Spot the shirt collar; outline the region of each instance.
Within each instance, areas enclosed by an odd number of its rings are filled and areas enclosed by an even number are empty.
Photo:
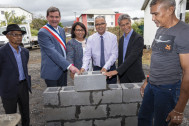
[[[124,38],[130,38],[131,34],[133,33],[133,29],[131,29],[131,30],[126,37],[124,32]]]
[[[58,27],[58,25],[56,29],[55,27],[55,30],[59,31]]]
[[[106,35],[106,30],[105,33],[102,35],[100,35],[97,31],[97,33],[99,37],[102,36],[103,36],[104,39]]]
[[[12,50],[12,51],[17,53],[17,51],[10,43],[8,43]],[[21,48],[22,47],[18,46],[19,51],[18,52],[19,54],[21,52]]]

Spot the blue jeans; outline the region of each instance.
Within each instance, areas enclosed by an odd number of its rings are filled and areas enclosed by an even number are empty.
[[[144,91],[144,95],[141,107],[140,108],[138,116],[138,126],[168,126],[168,123],[170,122],[166,122],[166,119],[168,115],[174,108],[178,100],[180,93],[180,91],[181,81],[178,82],[174,84],[160,85],[153,85],[149,83],[147,85]]]

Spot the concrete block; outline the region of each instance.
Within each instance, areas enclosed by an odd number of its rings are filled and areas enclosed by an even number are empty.
[[[65,108],[46,108],[44,109],[44,113],[46,121],[53,121],[66,120],[75,119],[76,107],[67,107]]]
[[[83,121],[69,122],[64,123],[64,126],[92,126],[92,120],[88,121],[83,120]]]
[[[128,102],[126,103],[131,102],[141,102],[142,100],[142,98],[140,94],[140,85],[139,87],[140,83],[139,84],[135,83],[123,83],[125,84],[121,84],[121,85],[123,89],[123,102]]]
[[[43,99],[44,105],[59,105],[59,101],[58,94],[61,87],[48,87],[43,93],[44,101]]]
[[[47,121],[46,126],[61,126],[61,122],[48,122]]]
[[[137,112],[137,103],[131,103],[129,104],[115,104],[109,105],[110,113],[109,117],[110,115],[110,117],[119,116],[136,116]]]
[[[106,84],[106,76],[105,76],[99,71],[90,71],[86,72],[81,75],[75,74],[74,80],[75,90],[78,91],[94,90],[103,90],[107,89]]]
[[[80,109],[79,119],[87,119],[96,118],[100,118],[107,117],[107,113],[106,108],[107,110],[107,105],[101,105],[97,106],[82,106]]]
[[[125,126],[137,126],[138,124],[138,117],[136,116],[132,117],[126,117],[125,122]]]
[[[136,83],[139,87],[139,88],[143,85],[145,80],[142,80],[144,81],[140,83]]]
[[[89,96],[90,98],[90,92],[77,92],[74,90],[74,86],[68,86],[66,87],[62,87],[62,90],[60,90],[60,102],[61,106],[66,106],[81,105],[89,105],[90,103]]]
[[[95,120],[94,122],[95,126],[121,126],[121,122],[122,118],[112,119],[114,118],[108,118],[110,119],[102,120]],[[133,125],[129,125],[127,126],[131,126]]]
[[[98,104],[99,102],[104,103],[122,103],[122,89],[120,84],[109,84],[108,86],[108,90],[102,91],[96,91],[92,93],[93,99],[93,104]]]
[[[178,126],[189,126],[189,118],[186,117],[186,114],[185,117],[184,116],[182,123]]]
[[[188,107],[189,105],[189,100],[187,103]]]

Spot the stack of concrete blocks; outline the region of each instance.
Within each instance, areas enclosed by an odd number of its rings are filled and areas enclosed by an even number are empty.
[[[142,100],[140,93],[140,88],[141,84],[133,83],[127,83],[123,84],[112,84],[108,85],[107,89],[99,90],[94,90],[80,91],[76,91],[76,86],[58,87],[51,87],[47,88],[44,92],[44,110],[46,122],[47,126],[137,126],[137,116],[139,107]],[[96,84],[100,83],[101,79],[96,79],[95,82]]]

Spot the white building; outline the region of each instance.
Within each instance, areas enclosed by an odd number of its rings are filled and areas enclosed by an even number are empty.
[[[4,5],[0,5],[0,23],[3,21],[7,22],[6,21],[5,16],[5,12],[12,13],[16,15],[14,16],[25,16],[26,18],[25,17],[25,22],[29,23],[33,20],[32,19],[33,14],[30,12],[20,7],[12,6]]]
[[[152,15],[150,13],[150,2],[153,0],[144,0],[143,6],[142,6],[141,10],[144,10],[144,43],[146,46],[150,46],[151,48],[151,45],[155,36],[155,35],[157,28],[155,24],[152,20]],[[185,0],[176,0],[176,9],[175,13],[177,17],[178,18],[183,21],[185,21],[185,14],[186,8],[188,8],[189,1]]]

